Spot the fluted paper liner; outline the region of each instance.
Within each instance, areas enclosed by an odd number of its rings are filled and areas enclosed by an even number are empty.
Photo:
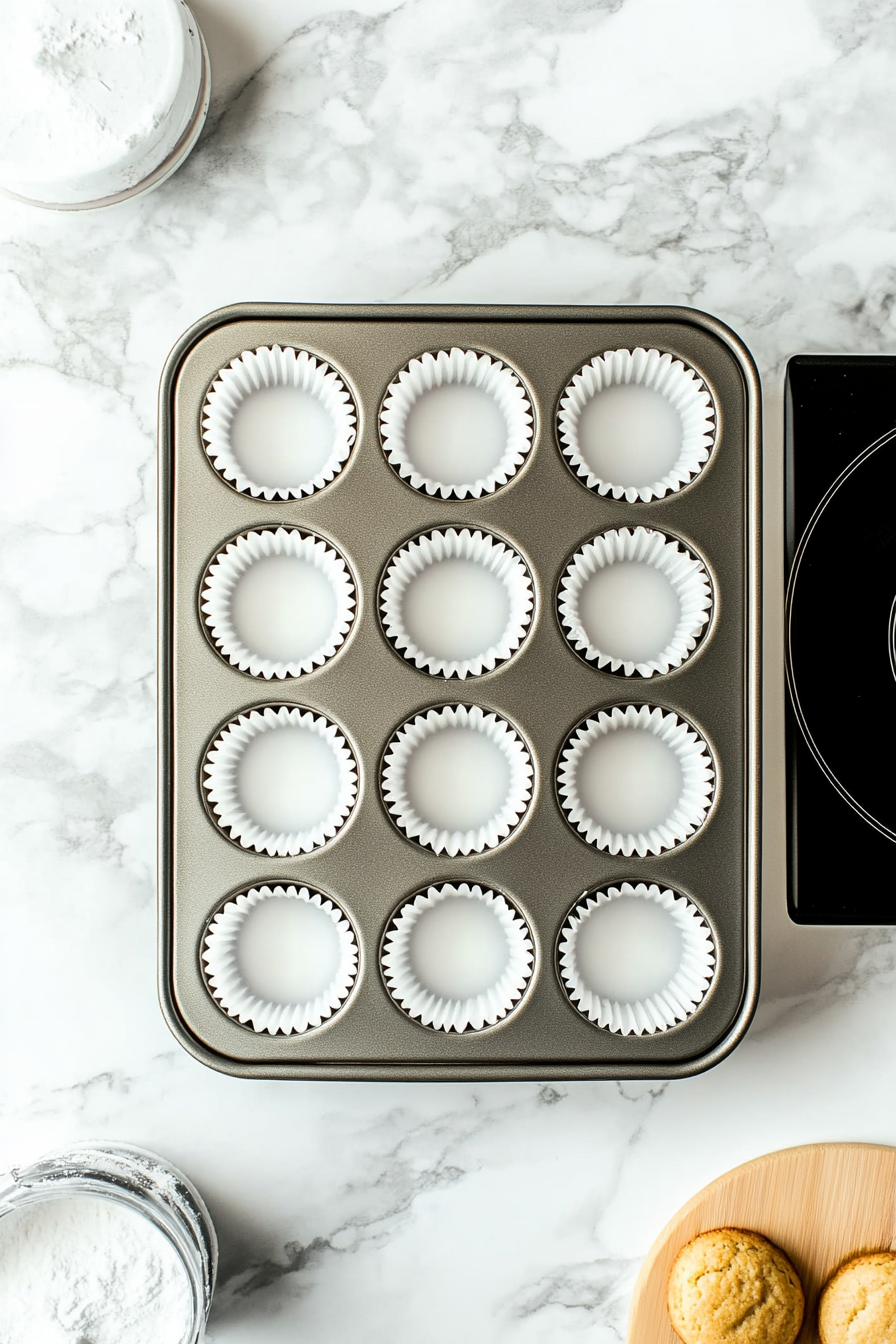
[[[518,733],[503,718],[478,706],[455,705],[432,709],[405,722],[395,734],[385,753],[381,784],[384,801],[394,824],[409,838],[439,854],[452,856],[482,853],[500,844],[516,827],[527,810],[532,794],[533,766],[530,751]],[[484,735],[499,748],[509,765],[509,782],[505,800],[495,814],[479,827],[463,831],[440,828],[417,812],[407,794],[405,782],[407,766],[414,752],[428,737],[443,730],[458,728]]]
[[[393,918],[384,939],[381,962],[384,979],[390,994],[406,1014],[427,1027],[448,1032],[478,1031],[503,1019],[521,1000],[531,979],[534,967],[534,947],[528,926],[518,911],[499,892],[467,883],[443,883],[421,891],[403,905]],[[500,925],[508,944],[508,958],[504,971],[494,984],[474,997],[462,999],[446,998],[421,982],[413,967],[410,953],[412,933],[415,927],[429,912],[446,900],[480,901]]]
[[[493,670],[517,651],[525,638],[532,620],[533,597],[531,576],[522,558],[509,544],[486,532],[449,528],[430,532],[419,536],[399,549],[392,557],[386,570],[380,594],[380,605],[385,634],[405,659],[432,676],[465,678],[478,676]],[[430,567],[448,560],[464,560],[474,562],[501,580],[508,598],[508,619],[500,638],[477,655],[461,659],[447,659],[431,653],[414,642],[404,625],[403,608],[406,593],[415,580]]]
[[[216,470],[239,492],[268,500],[298,499],[322,489],[341,471],[355,441],[357,429],[357,413],[350,394],[339,375],[324,361],[303,350],[275,345],[244,352],[219,372],[206,397],[202,413],[202,438],[208,455]],[[327,459],[313,476],[297,485],[270,486],[254,481],[240,464],[231,446],[230,432],[235,413],[242,402],[256,391],[277,386],[292,387],[316,397],[332,417],[334,428],[333,444]]]
[[[281,705],[261,707],[243,713],[225,725],[205,753],[201,771],[202,783],[209,807],[219,828],[242,848],[271,856],[288,857],[308,853],[324,845],[339,832],[353,809],[358,793],[358,768],[353,754],[340,730],[325,717],[300,707]],[[239,797],[238,778],[240,760],[249,743],[260,734],[290,727],[300,727],[315,734],[331,748],[339,777],[338,797],[326,816],[311,828],[293,832],[276,832],[266,828],[247,814]]]
[[[571,825],[586,842],[613,855],[656,855],[685,841],[703,825],[713,800],[715,785],[715,773],[709,747],[699,732],[674,713],[657,707],[628,705],[602,710],[579,726],[561,754],[557,774],[557,788],[561,807]],[[678,759],[682,776],[682,789],[676,806],[665,820],[646,832],[626,833],[610,830],[588,812],[578,792],[577,771],[584,754],[599,739],[620,729],[632,729],[653,734],[669,746]]]
[[[602,533],[577,551],[567,566],[561,579],[558,608],[564,634],[573,649],[589,662],[595,663],[600,669],[629,676],[637,674],[645,678],[666,673],[682,665],[698,645],[711,614],[712,596],[708,573],[704,565],[678,542],[653,529],[636,527],[615,529]],[[665,647],[657,650],[652,658],[638,662],[623,659],[602,650],[593,643],[584,628],[579,613],[579,602],[583,589],[599,571],[615,564],[630,562],[651,566],[667,578],[679,602],[680,613],[676,628]]]
[[[707,463],[714,443],[716,430],[714,405],[707,387],[697,372],[671,354],[652,349],[638,348],[634,350],[614,350],[595,357],[579,371],[565,390],[560,402],[558,417],[558,432],[563,455],[579,479],[589,488],[602,495],[631,502],[648,502],[679,490],[697,476]],[[639,384],[663,395],[680,416],[682,428],[682,442],[677,460],[663,477],[645,486],[637,486],[625,481],[608,481],[595,473],[580,451],[578,428],[580,416],[586,405],[605,388],[624,384]]]
[[[501,361],[476,351],[454,348],[433,353],[428,352],[410,362],[389,386],[380,413],[380,431],[385,455],[398,474],[416,490],[444,498],[478,498],[491,493],[508,482],[522,464],[531,448],[533,433],[532,407],[517,375]],[[408,416],[413,405],[427,392],[446,384],[463,384],[482,389],[492,397],[502,413],[506,427],[506,440],[504,450],[497,464],[483,476],[459,484],[447,483],[421,474],[409,455],[405,435]]]
[[[212,920],[203,941],[202,960],[207,985],[212,996],[225,1013],[258,1033],[279,1034],[300,1034],[320,1025],[334,1014],[348,998],[358,975],[358,946],[352,926],[342,910],[331,900],[314,890],[293,885],[265,885],[242,892],[225,904]],[[328,987],[312,1000],[290,1003],[272,1002],[260,997],[247,985],[240,972],[238,960],[239,940],[248,915],[259,903],[272,899],[287,899],[305,902],[317,908],[331,920],[339,948],[339,965]]]
[[[244,533],[227,544],[209,565],[201,592],[201,610],[214,645],[223,658],[239,670],[254,676],[269,679],[295,678],[312,671],[330,659],[342,645],[353,621],[356,607],[355,587],[344,559],[335,548],[313,534],[294,528],[265,528]],[[335,600],[335,617],[327,639],[300,660],[287,661],[268,658],[249,648],[234,629],[231,614],[232,595],[240,579],[254,563],[274,556],[295,558],[312,566],[327,579]]]
[[[716,965],[715,948],[711,932],[697,907],[684,896],[654,884],[624,882],[589,894],[574,906],[561,930],[558,947],[560,977],[572,1002],[581,1014],[596,1025],[622,1035],[644,1035],[664,1031],[692,1016],[705,997],[713,981]],[[600,995],[584,981],[577,964],[576,945],[579,932],[588,921],[599,916],[599,911],[612,901],[626,897],[651,901],[664,910],[677,927],[682,938],[682,954],[679,967],[666,986],[643,1000],[621,1001]]]

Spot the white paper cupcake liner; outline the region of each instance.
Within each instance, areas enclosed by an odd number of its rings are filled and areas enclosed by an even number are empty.
[[[404,1012],[425,1027],[456,1033],[479,1031],[504,1019],[521,1001],[533,974],[535,953],[529,928],[519,912],[499,893],[477,885],[444,883],[420,892],[404,904],[392,919],[384,938],[381,959],[382,972],[389,993]],[[474,996],[453,998],[446,997],[422,982],[414,967],[412,952],[414,932],[428,916],[445,901],[477,901],[492,914],[507,943],[507,961],[503,971],[493,983]]]
[[[573,649],[587,661],[613,673],[646,677],[664,674],[682,665],[694,650],[702,637],[712,612],[712,593],[708,573],[703,563],[676,541],[653,529],[636,527],[610,530],[601,534],[579,549],[567,566],[561,579],[558,608],[564,634]],[[578,603],[585,587],[598,572],[615,564],[633,562],[653,567],[667,578],[680,604],[679,620],[669,642],[650,659],[638,662],[622,659],[597,647],[584,629]]]
[[[669,353],[639,348],[634,350],[615,350],[596,356],[574,377],[561,398],[558,415],[558,432],[563,455],[579,479],[590,489],[602,495],[631,502],[647,502],[679,490],[697,476],[707,463],[715,438],[715,409],[708,389],[697,372]],[[578,427],[581,414],[588,403],[604,389],[623,384],[639,384],[663,395],[680,416],[682,427],[682,442],[677,460],[664,476],[648,485],[636,486],[624,480],[605,480],[593,471],[580,450]]]
[[[518,825],[527,810],[532,796],[533,766],[531,753],[521,737],[503,718],[478,706],[455,705],[431,709],[414,717],[398,729],[385,752],[381,781],[382,795],[390,817],[403,834],[437,854],[466,855],[482,853],[502,843]],[[444,828],[418,812],[408,795],[406,774],[413,754],[432,734],[459,728],[483,736],[496,746],[507,762],[509,778],[505,799],[492,815],[480,825],[466,830]]]
[[[558,958],[560,978],[573,1004],[584,1017],[598,1026],[622,1035],[642,1035],[665,1031],[692,1016],[707,994],[715,976],[716,958],[714,942],[709,928],[697,907],[684,896],[654,884],[624,882],[589,894],[575,905],[563,925],[558,942]],[[600,917],[600,911],[611,902],[622,898],[650,900],[667,913],[681,936],[682,954],[678,969],[665,986],[644,999],[623,1001],[602,995],[586,982],[578,963],[576,951],[578,937],[587,922]]]
[[[325,717],[295,706],[271,705],[250,710],[227,723],[219,732],[205,753],[201,770],[202,785],[210,812],[221,831],[242,848],[271,856],[288,857],[311,852],[332,840],[345,824],[358,797],[358,768],[354,755],[341,731]],[[286,728],[301,728],[318,736],[331,750],[338,777],[337,798],[324,817],[310,828],[289,832],[271,830],[250,816],[244,808],[239,791],[239,768],[244,753],[251,742],[262,734]]]
[[[211,921],[203,941],[201,958],[209,991],[216,1002],[227,1015],[258,1033],[279,1034],[300,1034],[318,1026],[333,1016],[348,998],[357,978],[359,957],[357,940],[349,920],[337,905],[317,891],[293,885],[252,887],[228,901]],[[240,970],[238,955],[240,937],[250,914],[260,903],[276,899],[300,901],[315,907],[332,922],[339,949],[338,967],[327,987],[313,998],[302,1002],[273,1002],[258,996],[246,982]]]
[[[715,788],[715,772],[709,747],[699,732],[674,713],[657,707],[627,705],[600,711],[578,727],[560,756],[557,773],[557,787],[560,804],[570,824],[587,843],[614,855],[656,855],[685,841],[704,824],[713,800]],[[579,793],[577,782],[578,769],[588,749],[604,736],[624,729],[650,733],[665,743],[678,759],[682,778],[681,792],[677,804],[663,821],[646,832],[626,833],[611,829],[590,814]]]
[[[206,397],[202,413],[202,436],[206,451],[215,469],[239,492],[268,500],[298,499],[322,489],[340,472],[356,439],[357,415],[353,401],[342,379],[327,363],[305,351],[276,345],[244,352],[219,372]],[[257,482],[248,475],[236,456],[231,443],[230,430],[237,409],[247,397],[262,389],[276,386],[293,387],[318,399],[331,416],[334,428],[332,448],[326,460],[310,478],[298,484],[270,485]]]
[[[428,352],[410,362],[389,386],[380,413],[380,431],[385,455],[398,474],[416,490],[444,498],[478,498],[491,493],[508,482],[521,466],[530,450],[533,436],[533,414],[530,402],[516,374],[501,361],[475,351],[453,348],[449,351]],[[460,483],[448,483],[420,473],[410,456],[406,440],[406,427],[410,409],[425,393],[447,384],[463,384],[482,389],[492,397],[503,415],[506,427],[506,444],[499,461],[492,469],[475,479]]]
[[[381,615],[386,636],[404,658],[432,676],[468,678],[492,671],[516,652],[525,638],[532,620],[533,596],[531,576],[522,558],[509,544],[490,534],[477,530],[447,528],[420,535],[397,551],[388,563],[380,593]],[[403,610],[406,594],[415,580],[432,566],[451,560],[463,560],[473,562],[498,578],[504,587],[508,602],[508,619],[500,637],[474,656],[459,658],[444,658],[416,644],[405,627]]]
[[[295,678],[313,671],[329,660],[343,644],[354,618],[356,604],[355,587],[345,561],[336,549],[313,534],[283,527],[259,529],[244,533],[227,544],[214,558],[207,570],[200,596],[201,611],[213,644],[223,658],[238,669],[253,676],[269,679]],[[330,586],[335,602],[335,617],[327,637],[316,648],[300,659],[289,661],[271,659],[248,647],[234,628],[231,608],[233,593],[239,581],[255,562],[277,556],[302,560],[322,574]]]

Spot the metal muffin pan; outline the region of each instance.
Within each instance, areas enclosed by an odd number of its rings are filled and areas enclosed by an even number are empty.
[[[691,1075],[721,1060],[744,1035],[758,996],[760,593],[758,376],[748,351],[726,326],[705,314],[682,308],[340,306],[243,304],[208,315],[183,335],[168,358],[160,389],[160,665],[159,988],[165,1018],[185,1048],[215,1069],[241,1076],[418,1079],[662,1078]],[[714,399],[718,434],[709,463],[690,485],[647,503],[601,496],[578,481],[558,450],[557,403],[572,378],[595,354],[638,346],[668,352],[699,371]],[[711,928],[718,961],[712,988],[693,1017],[650,1036],[622,1035],[594,1026],[573,1007],[557,973],[557,940],[571,907],[587,891],[629,881],[669,887],[693,901]],[[616,705],[657,705],[698,726],[711,748],[718,779],[707,823],[685,843],[656,855],[612,856],[582,841],[562,814],[554,782],[558,757],[578,725],[593,712]],[[206,926],[229,896],[263,883],[306,885],[339,903],[354,924],[360,947],[359,978],[344,1008],[321,1026],[299,1035],[259,1035],[224,1014],[206,988],[199,953]],[[241,848],[212,824],[200,785],[200,761],[215,732],[238,713],[264,704],[302,706],[335,722],[345,733],[359,763],[359,798],[336,839],[306,855],[276,859]],[[344,467],[327,487],[300,500],[268,501],[237,492],[214,471],[203,444],[199,417],[216,374],[244,351],[275,345],[308,351],[338,371],[358,407],[357,437]],[[282,526],[316,533],[344,556],[359,586],[355,617],[343,646],[324,666],[294,679],[264,680],[239,671],[216,653],[199,614],[199,588],[211,560],[228,540],[248,530]],[[531,572],[535,600],[533,624],[519,650],[490,673],[462,680],[430,676],[399,656],[385,636],[376,605],[383,571],[399,545],[436,527],[481,529],[511,541]],[[400,479],[383,454],[377,419],[387,387],[411,358],[451,347],[481,351],[505,362],[518,374],[535,410],[533,448],[511,482],[482,499],[442,499],[416,491]],[[639,524],[677,538],[707,564],[715,598],[711,629],[680,668],[650,679],[602,671],[577,655],[562,635],[558,615],[558,585],[572,553],[601,532]],[[534,753],[533,801],[511,836],[493,850],[465,857],[434,853],[401,835],[387,815],[378,783],[384,752],[397,727],[415,714],[446,703],[483,706],[518,728]],[[382,939],[398,905],[428,884],[473,883],[502,893],[525,916],[536,946],[536,967],[522,1003],[496,1026],[468,1034],[426,1029],[402,1013],[387,993],[379,964]]]

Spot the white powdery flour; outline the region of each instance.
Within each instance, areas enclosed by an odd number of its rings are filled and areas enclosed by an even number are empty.
[[[182,1344],[191,1318],[191,1295],[187,1275],[177,1253],[163,1234],[140,1213],[105,1198],[87,1195],[52,1199],[22,1208],[0,1219],[0,1344]]]
[[[103,197],[133,186],[162,161],[183,132],[195,104],[199,82],[199,46],[186,9],[176,0],[37,0],[28,0],[4,13],[4,39],[0,49],[0,183],[9,190],[38,201],[63,203]]]

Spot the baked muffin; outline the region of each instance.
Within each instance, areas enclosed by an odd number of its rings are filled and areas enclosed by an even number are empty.
[[[766,1238],[754,1232],[733,1228],[721,1228],[701,1233],[681,1249],[670,1272],[667,1300],[672,1327],[684,1344],[794,1344],[801,1327],[804,1310],[804,1293],[798,1276],[788,1257]]]
[[[896,1255],[892,1251],[859,1256],[842,1265],[823,1288],[819,1302],[819,1328],[822,1344],[896,1344]]]

